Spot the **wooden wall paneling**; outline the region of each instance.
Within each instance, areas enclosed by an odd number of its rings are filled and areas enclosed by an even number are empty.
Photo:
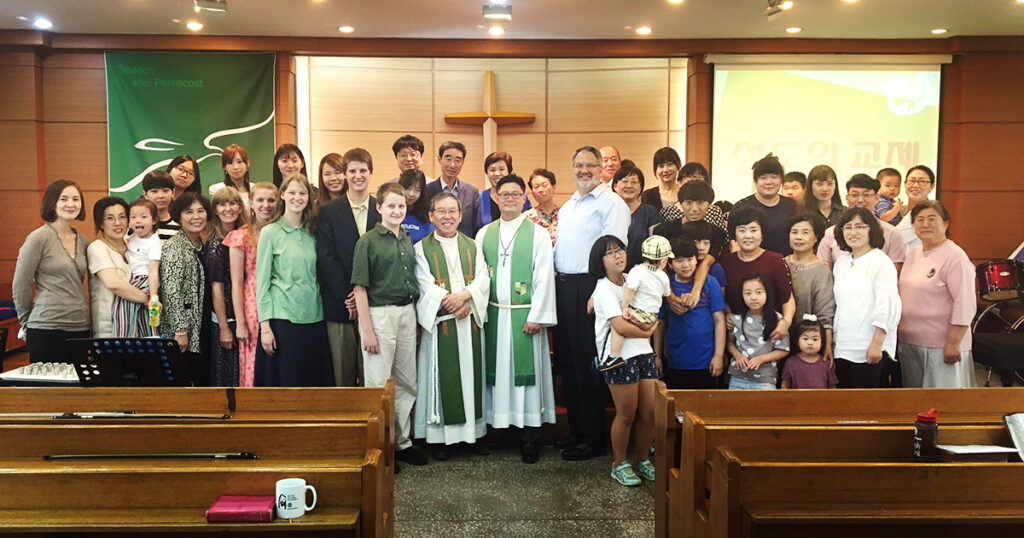
[[[687,139],[687,134],[685,130],[680,131],[669,131],[668,136],[668,146],[669,146],[676,150],[680,157],[681,161],[685,164],[687,161],[686,157]],[[651,164],[653,165],[653,160]]]
[[[11,258],[8,259],[8,254],[3,254],[0,258],[0,300],[12,300],[12,292],[13,276],[16,264],[17,246],[14,246],[14,254],[10,254]]]
[[[948,192],[941,195],[942,200],[951,214],[950,233],[953,240],[964,249],[971,259],[995,259],[1006,258],[1024,238],[1024,191],[1006,192],[972,192]]]
[[[687,66],[687,112],[686,116],[687,130],[687,144],[685,160],[704,163],[710,170],[711,164],[711,129],[713,117],[713,66],[704,62],[703,57],[695,56],[689,58]]]
[[[428,177],[433,174],[436,163],[433,150],[433,136],[431,132],[367,131],[326,131],[314,130],[311,137],[311,155],[307,157],[308,169],[311,181],[316,182],[320,160],[328,153],[335,152],[342,155],[351,148],[361,147],[370,152],[374,167],[374,180],[370,183],[374,191],[376,186],[398,176],[398,170],[395,158],[391,148],[396,139],[406,134],[411,134],[421,139],[424,143],[426,150],[421,168]]]
[[[105,58],[103,52],[89,51],[70,51],[68,52],[57,52],[46,56],[45,63],[45,68],[73,68],[96,69],[105,69]]]
[[[34,120],[0,120],[0,160],[3,164],[0,168],[0,191],[13,190],[38,190],[38,178],[41,173],[40,159],[37,159],[38,144],[37,132],[43,132],[43,124]]]
[[[106,87],[105,70],[101,68],[78,68],[50,67],[44,62],[43,106],[45,119],[49,122],[84,122],[103,123],[107,122],[106,111]]]
[[[59,178],[71,179],[80,185],[83,190],[107,190],[109,184],[108,167],[107,123],[79,123],[47,122],[45,136],[46,169],[49,181]]]
[[[0,198],[0,213],[4,219],[4,226],[0,226],[0,259],[14,260],[17,256],[18,251],[28,233],[43,223],[40,214],[40,206],[42,198],[42,191],[5,191]]]
[[[548,70],[553,72],[559,71],[617,70],[622,69],[666,68],[670,65],[668,58],[581,58],[553,58],[548,60]]]
[[[432,130],[432,72],[420,70],[402,70],[354,67],[310,67],[310,103],[311,129],[316,130],[339,129],[424,132]]]
[[[492,58],[434,58],[433,63],[433,69],[439,71],[465,70],[472,71],[484,71],[488,70],[499,71],[542,71],[546,69],[547,61],[542,58],[522,58],[514,59]]]
[[[668,130],[685,131],[687,124],[687,117],[688,107],[687,100],[688,78],[686,69],[675,68],[670,70],[669,75],[669,115],[667,127]],[[677,148],[681,150],[684,148]]]
[[[1024,153],[1021,149],[1021,142],[1024,138],[1024,121],[1012,123],[980,123],[948,124],[943,127],[943,165],[939,182],[943,189],[958,190],[1006,191],[1024,191]],[[1024,205],[1020,209],[1024,214]]]
[[[297,117],[295,87],[295,62],[294,55],[289,52],[277,51],[276,56],[275,99],[275,127],[276,145],[287,143],[294,143],[298,142],[297,131]]]
[[[35,120],[35,95],[37,80],[36,66],[27,65],[14,65],[0,64],[0,79],[3,83],[0,87],[0,120]]]
[[[532,113],[536,116],[534,123],[499,127],[498,132],[499,145],[503,133],[544,133],[547,123],[545,106],[546,94],[546,77],[544,71],[503,71],[495,70],[495,83],[498,110],[504,111]],[[435,131],[451,131],[458,132],[464,129],[474,132],[479,131],[478,127],[461,126],[449,124],[444,119],[445,114],[459,112],[471,112],[483,109],[485,69],[469,71],[457,70],[437,70],[434,74],[434,84],[433,125]]]
[[[652,167],[654,151],[666,145],[668,139],[664,131],[650,131],[648,132],[599,132],[553,133],[548,134],[548,169],[555,173],[557,178],[556,193],[569,194],[575,191],[575,184],[571,181],[573,173],[571,160],[575,150],[584,145],[599,147],[609,144],[618,148],[623,159],[631,159],[644,171],[646,183],[652,187],[656,181]],[[568,177],[570,181],[563,181]]]
[[[625,70],[548,72],[548,130],[551,133],[664,130],[668,120],[668,69],[631,69]]]
[[[408,69],[431,71],[434,59],[428,57],[418,58],[392,58],[370,57],[336,56],[312,56],[310,60],[310,68],[327,67],[351,67],[407,70]]]
[[[1024,122],[1024,107],[1021,100],[1024,95],[1024,54],[979,54],[958,58],[958,66],[963,72],[961,91],[962,95],[963,116],[973,122]]]

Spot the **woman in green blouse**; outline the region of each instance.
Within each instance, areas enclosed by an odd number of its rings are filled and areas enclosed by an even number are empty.
[[[261,229],[257,248],[256,289],[257,311],[260,323],[260,345],[257,349],[255,372],[255,386],[333,386],[333,371],[316,269],[316,253],[313,229],[316,218],[311,186],[304,175],[295,175],[282,179],[278,218]]]
[[[181,231],[166,241],[162,247],[160,270],[160,296],[163,307],[161,315],[160,332],[164,338],[173,338],[178,344],[187,368],[190,382],[197,386],[209,385],[209,359],[200,355],[200,342],[205,284],[205,276],[200,254],[202,246],[202,235],[207,231],[208,217],[212,211],[209,200],[201,195],[187,190],[170,205],[171,218],[181,225]]]

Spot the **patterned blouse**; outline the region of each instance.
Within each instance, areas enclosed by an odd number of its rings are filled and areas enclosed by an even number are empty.
[[[525,212],[525,215],[537,224],[547,229],[553,245],[554,245],[556,234],[559,208],[557,207],[549,214],[545,213],[536,207],[533,207]]]
[[[191,241],[186,233],[181,232],[166,241],[162,247],[160,270],[162,309],[160,329],[161,336],[173,339],[175,332],[186,331],[189,343],[186,352],[198,353],[200,349],[200,335],[205,287],[205,277],[199,249]]]

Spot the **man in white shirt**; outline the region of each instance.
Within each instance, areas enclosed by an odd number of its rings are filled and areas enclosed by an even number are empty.
[[[600,148],[601,178],[602,183],[611,191],[611,182],[615,174],[621,167],[621,158],[618,149],[613,146],[604,146]]]
[[[590,251],[597,239],[605,235],[614,235],[625,243],[631,218],[628,206],[601,183],[602,153],[592,146],[584,146],[576,150],[572,159],[577,190],[559,211],[559,224],[556,234],[554,257],[556,276],[556,305],[558,324],[553,331],[556,367],[560,372],[570,423],[570,438],[561,443],[563,459],[572,460],[588,459],[604,454],[607,442],[601,382],[592,363],[596,355],[593,314],[587,312],[587,305],[597,281],[589,272]]]

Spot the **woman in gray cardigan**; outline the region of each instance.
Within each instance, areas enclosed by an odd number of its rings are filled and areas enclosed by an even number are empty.
[[[13,281],[13,299],[28,348],[30,362],[68,362],[66,340],[73,338],[88,338],[90,334],[90,312],[84,289],[84,278],[88,271],[87,254],[87,240],[72,227],[73,221],[85,219],[84,201],[79,185],[67,179],[57,179],[46,188],[42,202],[41,215],[45,223],[29,234],[19,251]]]

